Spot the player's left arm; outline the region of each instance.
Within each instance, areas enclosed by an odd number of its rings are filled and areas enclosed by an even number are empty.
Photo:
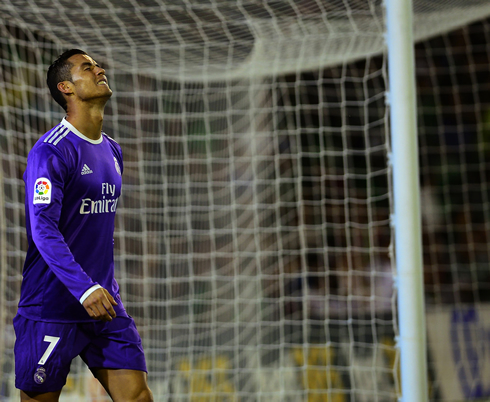
[[[85,292],[89,294],[86,297],[82,295],[83,301],[81,300],[83,306],[91,318],[97,320],[106,321],[110,321],[117,316],[113,306],[117,305],[117,303],[111,294],[104,288],[100,286],[95,286],[92,288]]]
[[[116,317],[116,314],[113,306],[117,305],[117,303],[112,295],[104,288],[99,285],[95,285],[86,291],[84,295],[80,298],[80,301],[90,317],[96,320],[109,321]],[[117,171],[122,175],[123,167],[122,149],[120,147],[118,143],[108,136],[107,137],[113,152],[113,156]]]

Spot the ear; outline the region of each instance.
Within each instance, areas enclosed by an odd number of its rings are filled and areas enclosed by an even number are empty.
[[[62,81],[57,84],[57,87],[59,91],[65,94],[69,94],[72,93],[71,83],[68,81]]]

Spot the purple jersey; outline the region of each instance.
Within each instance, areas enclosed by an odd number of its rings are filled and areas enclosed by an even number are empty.
[[[117,315],[127,316],[119,297],[119,287],[114,278],[113,238],[115,214],[122,183],[121,176],[123,166],[121,149],[117,143],[106,135],[95,141],[86,137],[64,119],[61,123],[48,132],[37,142],[28,155],[27,168],[24,176],[26,197],[25,201],[27,238],[29,246],[23,271],[23,279],[18,311],[22,316],[34,320],[50,322],[80,322],[93,321],[83,307],[79,300],[88,289],[98,284],[109,291],[119,304],[114,307]]]

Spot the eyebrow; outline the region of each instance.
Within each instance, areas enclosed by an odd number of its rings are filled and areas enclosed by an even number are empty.
[[[84,62],[80,65],[83,69],[83,67],[88,66],[95,66],[100,68],[101,67],[97,62],[93,62],[96,64],[94,64],[90,62]]]

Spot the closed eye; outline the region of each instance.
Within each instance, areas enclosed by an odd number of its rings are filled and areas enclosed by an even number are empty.
[[[97,63],[93,64],[89,62],[85,62],[81,64],[84,71],[87,71],[93,69],[94,67],[98,67],[101,68]]]

